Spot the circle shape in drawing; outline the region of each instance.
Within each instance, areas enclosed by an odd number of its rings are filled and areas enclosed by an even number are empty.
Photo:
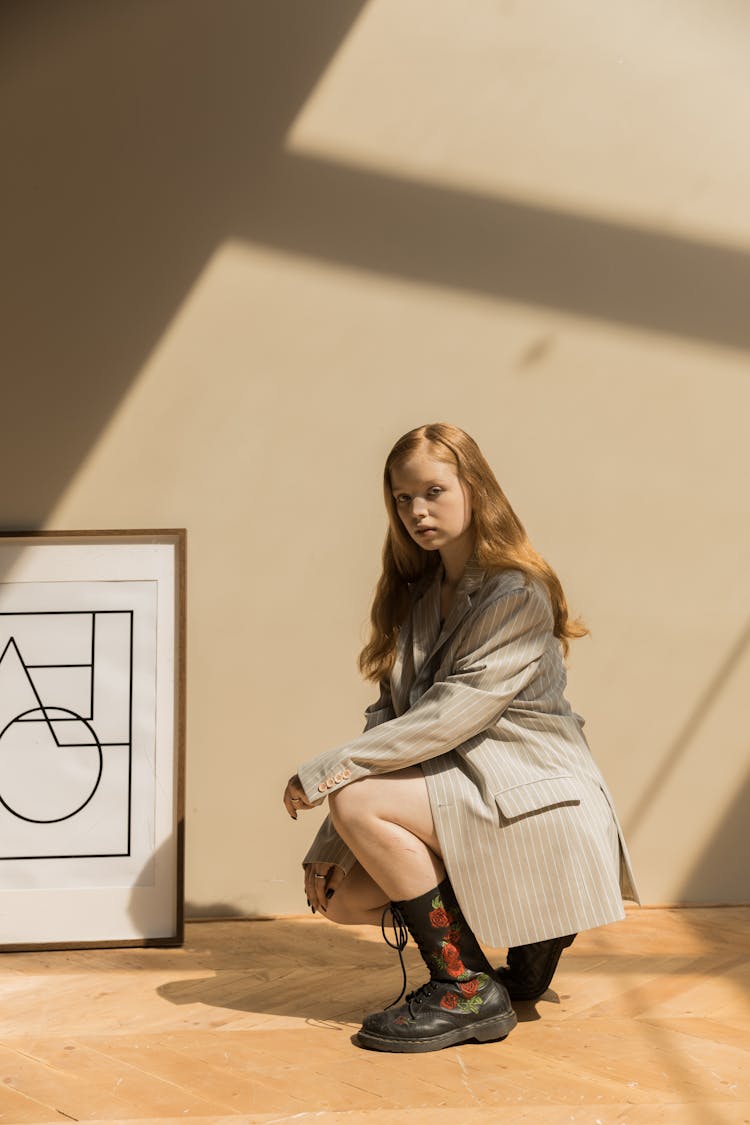
[[[68,708],[33,708],[15,717],[0,733],[0,803],[15,817],[28,822],[40,824],[58,823],[76,815],[91,801],[101,781],[103,762],[101,745],[89,721]]]

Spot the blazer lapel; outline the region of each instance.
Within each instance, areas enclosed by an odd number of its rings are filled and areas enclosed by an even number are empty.
[[[440,629],[440,577],[438,573],[415,604],[413,614],[413,628],[412,643],[414,678],[418,679],[428,657],[435,645]]]
[[[421,659],[418,666],[416,662],[418,623],[416,615],[414,621],[414,632],[415,670],[417,679],[421,669],[428,666],[434,655],[448,640],[456,630],[471,608],[473,595],[481,585],[485,573],[483,569],[471,561],[467,566],[457,589],[453,605],[441,628],[428,633],[429,621],[439,620],[440,576],[436,577],[435,581],[420,603],[430,602],[425,608],[425,632],[420,648]]]
[[[424,576],[420,581],[421,587],[414,591],[414,601],[409,615],[399,630],[395,659],[390,678],[392,700],[396,714],[401,715],[411,704],[411,692],[423,668],[426,655],[439,629],[439,606],[440,590],[439,579]]]

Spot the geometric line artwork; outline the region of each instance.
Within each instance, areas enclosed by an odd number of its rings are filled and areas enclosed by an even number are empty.
[[[133,610],[0,611],[0,813],[11,827],[1,832],[0,859],[63,859],[130,855],[132,826]]]
[[[185,529],[0,532],[0,951],[87,946],[181,944],[183,931],[183,862],[185,686]]]

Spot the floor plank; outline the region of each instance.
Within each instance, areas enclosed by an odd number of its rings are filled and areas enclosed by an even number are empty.
[[[362,1051],[350,1042],[363,1014],[392,1000],[401,984],[397,960],[373,928],[336,928],[317,917],[189,924],[184,949],[69,951],[7,954],[0,959],[0,1125],[77,1121],[154,1125],[182,1121],[260,1125],[285,1122],[346,1125],[403,1122],[407,1110],[410,1125],[491,1122],[597,1125],[750,1125],[750,965],[748,961],[750,907],[681,910],[631,910],[623,923],[582,934],[564,955],[552,989],[536,1004],[518,1004],[519,1025],[504,1043],[470,1044],[427,1055],[391,1055]],[[405,953],[412,987],[424,977],[418,953],[410,946]]]

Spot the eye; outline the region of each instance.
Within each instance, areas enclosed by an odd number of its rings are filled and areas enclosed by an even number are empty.
[[[429,495],[435,497],[439,495],[444,491],[441,487],[437,486],[433,486],[429,491]]]
[[[397,505],[403,505],[409,502],[410,498],[409,494],[400,493],[395,498]]]

